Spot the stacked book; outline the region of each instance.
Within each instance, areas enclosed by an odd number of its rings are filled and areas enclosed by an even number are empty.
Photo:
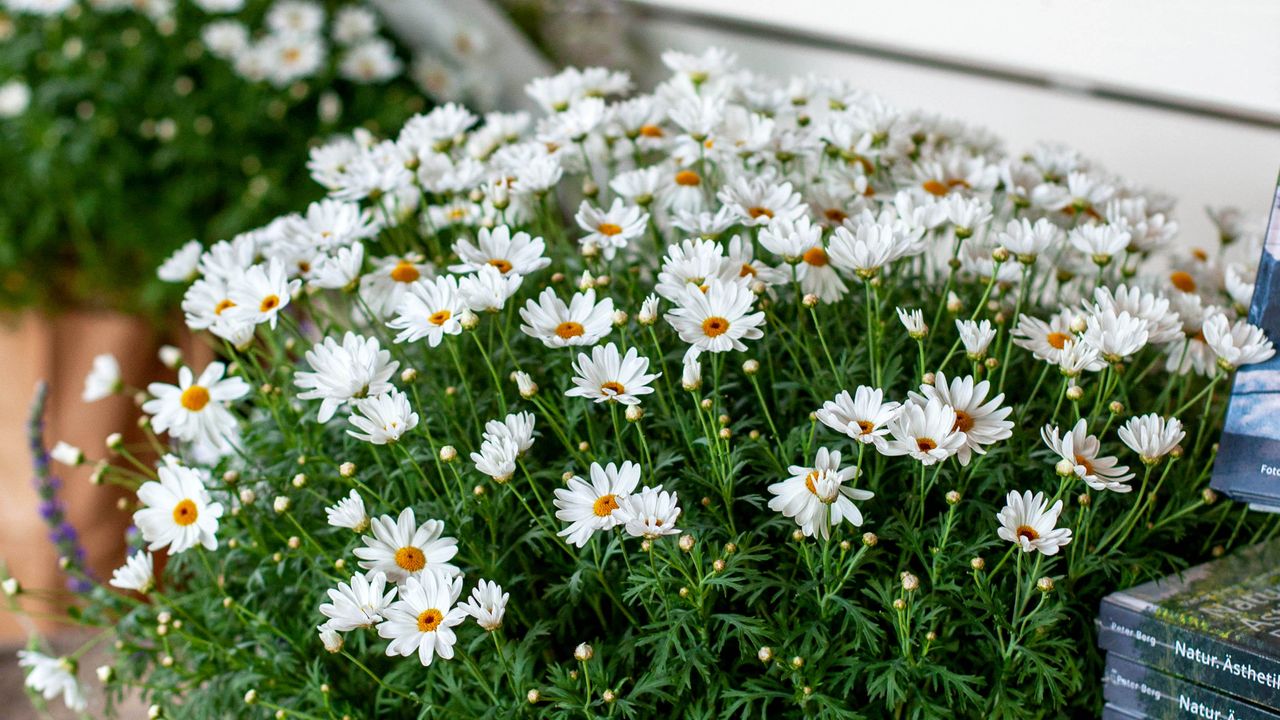
[[[1208,720],[1280,719],[1280,541],[1249,547],[1227,557],[1189,569],[1183,573],[1112,594],[1102,600],[1099,618],[1099,646],[1106,651],[1104,719],[1127,720],[1138,718],[1204,718]]]

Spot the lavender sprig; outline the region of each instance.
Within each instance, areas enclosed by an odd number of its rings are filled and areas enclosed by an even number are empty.
[[[49,527],[49,537],[57,549],[60,566],[67,574],[67,588],[76,593],[86,593],[94,587],[94,583],[84,567],[85,553],[76,529],[66,518],[65,508],[58,495],[63,482],[51,472],[50,457],[46,449],[44,434],[44,411],[48,395],[48,384],[41,380],[37,384],[28,424],[28,437],[34,472],[34,484],[40,499],[39,514]]]

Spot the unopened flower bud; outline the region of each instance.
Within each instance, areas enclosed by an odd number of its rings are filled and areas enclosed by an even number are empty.
[[[693,535],[689,534],[684,534],[679,538],[678,545],[681,550],[685,552],[690,552],[693,548],[695,544],[695,539]]]
[[[418,372],[413,368],[407,368],[402,371],[400,377],[402,382],[406,384],[411,384],[415,382],[418,376]]]
[[[684,598],[688,598],[690,592],[688,587],[683,586],[679,588],[678,593],[679,597]]]
[[[242,505],[252,505],[256,500],[256,493],[250,488],[242,488],[239,493],[239,498]]]
[[[579,442],[578,447],[579,451],[584,453],[590,450],[590,443],[584,440]]]
[[[255,689],[251,689],[245,693],[244,698],[244,702],[249,705],[257,704],[256,703],[258,699],[258,694]]]
[[[113,667],[109,665],[101,665],[96,670],[96,674],[99,680],[103,684],[108,684],[115,678],[115,672]]]
[[[936,381],[936,377],[934,373],[930,372],[931,373],[925,373],[922,377],[922,383],[925,385],[934,385]]]
[[[466,330],[473,330],[479,325],[479,317],[471,310],[467,309],[462,312],[459,317],[459,324]]]
[[[341,477],[348,478],[353,477],[357,469],[355,464],[351,462],[343,462],[339,468],[339,473]]]
[[[1175,459],[1180,458],[1184,455],[1184,450],[1183,446],[1179,444],[1174,446],[1169,452],[1169,456]]]
[[[1000,361],[997,358],[991,357],[987,357],[983,362],[984,367],[990,370],[998,369]]]
[[[945,500],[948,505],[957,505],[961,500],[961,494],[955,490],[950,490],[945,495]]]
[[[1066,394],[1067,399],[1073,402],[1079,401],[1084,395],[1084,391],[1082,387],[1078,385],[1073,385],[1067,389]]]
[[[439,457],[442,462],[448,463],[452,462],[456,459],[458,454],[456,448],[451,445],[445,445],[440,448],[439,453]]]
[[[852,544],[847,540],[842,540],[839,544],[840,550],[843,552],[847,552],[851,550]]]
[[[1114,415],[1119,415],[1124,413],[1125,409],[1124,405],[1118,401],[1112,401],[1108,406],[1109,411]]]
[[[901,598],[897,598],[893,600],[892,605],[894,609],[900,611],[906,609],[906,602]]]
[[[288,511],[291,503],[289,498],[285,496],[277,496],[273,501],[273,510],[277,513],[283,513]]]
[[[303,488],[307,483],[307,476],[303,473],[297,473],[291,480],[291,484],[296,488]]]
[[[878,536],[874,533],[870,532],[866,532],[861,536],[861,541],[864,546],[869,548],[874,547],[878,544]]]
[[[773,659],[774,653],[771,647],[767,646],[763,646],[758,650],[757,655],[758,660],[763,663],[768,663]]]
[[[790,665],[794,668],[798,669],[803,667],[805,662],[804,658],[801,656],[793,656],[790,661]]]
[[[639,405],[632,405],[627,407],[625,414],[625,419],[629,422],[637,422],[644,417],[644,409]]]
[[[229,470],[223,473],[222,478],[225,484],[229,485],[233,485],[237,483],[240,476],[238,471],[233,470]]]
[[[290,536],[287,540],[287,546],[291,549],[295,550],[299,548],[301,544],[301,539],[297,536]]]
[[[726,563],[721,559],[717,559],[713,561],[712,567],[714,572],[719,573],[725,571]]]
[[[628,314],[622,310],[615,310],[612,317],[612,322],[615,327],[623,327],[628,321]]]
[[[803,295],[802,303],[805,307],[810,308],[815,307],[819,301],[818,295],[811,293]]]
[[[743,372],[748,375],[754,375],[759,372],[760,367],[759,362],[754,359],[749,359],[743,362],[742,368]]]
[[[526,372],[515,372],[515,379],[520,394],[522,398],[529,399],[535,396],[538,391],[538,386]]]
[[[719,433],[719,437],[726,440],[730,439],[732,435],[732,432],[730,428],[725,427],[720,429]]]
[[[613,703],[616,699],[616,695],[613,690],[606,689],[602,694],[602,699],[604,703],[609,704]]]
[[[528,703],[533,704],[538,703],[541,699],[541,695],[538,689],[529,689],[526,694],[526,699]]]
[[[481,497],[485,495],[487,491],[484,485],[478,484],[473,487],[473,495],[477,497]]]
[[[972,570],[977,571],[981,571],[985,569],[985,560],[981,557],[975,557],[970,560],[970,566]]]
[[[704,410],[711,410],[714,404],[710,398],[705,398],[700,401],[700,407]]]
[[[574,658],[580,662],[588,662],[594,657],[594,651],[592,646],[586,643],[581,643],[574,649]]]
[[[9,577],[0,582],[0,587],[6,596],[11,597],[19,595],[22,591],[21,585],[17,579],[12,577]]]
[[[182,362],[183,355],[180,349],[171,345],[164,345],[159,348],[158,355],[159,359],[166,368],[173,369],[177,368]]]
[[[793,541],[798,542],[803,541],[805,537],[802,531],[797,529],[792,532],[791,537]]]
[[[1087,493],[1081,493],[1077,498],[1077,503],[1082,507],[1087,507],[1091,505],[1092,501],[1091,496]]]
[[[1037,590],[1043,593],[1047,593],[1053,591],[1054,587],[1054,580],[1050,577],[1046,576],[1038,579],[1036,584]]]
[[[319,637],[326,651],[330,653],[339,653],[343,648],[344,644],[344,640],[341,634],[334,630],[322,625],[319,629]]]
[[[908,592],[912,592],[919,588],[919,580],[917,576],[908,572],[904,572],[901,577],[901,581],[903,590]]]
[[[1075,464],[1065,458],[1058,461],[1055,465],[1055,472],[1061,477],[1068,477],[1074,475],[1075,471]]]
[[[121,450],[123,447],[123,438],[121,434],[117,432],[118,433],[112,433],[108,435],[105,441],[106,447],[113,452]]]
[[[1218,499],[1218,494],[1210,488],[1205,488],[1202,492],[1202,498],[1205,504],[1214,504]]]

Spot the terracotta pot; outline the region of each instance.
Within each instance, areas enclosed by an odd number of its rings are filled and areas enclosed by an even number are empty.
[[[96,578],[107,578],[125,557],[124,532],[130,523],[131,509],[116,505],[127,494],[119,488],[92,485],[88,480],[93,462],[106,455],[104,440],[109,433],[121,432],[129,443],[143,441],[135,423],[140,412],[130,397],[117,396],[86,405],[81,399],[84,378],[97,354],[112,353],[119,360],[125,385],[139,388],[154,380],[171,380],[174,373],[160,365],[156,352],[164,340],[151,323],[121,313],[84,311],[51,316],[34,312],[0,318],[0,356],[3,360],[0,399],[0,485],[6,502],[0,503],[0,551],[11,573],[25,587],[61,590],[66,587],[47,529],[38,512],[38,497],[33,485],[33,467],[27,444],[27,420],[37,381],[44,380],[50,385],[45,415],[45,441],[48,448],[61,439],[82,449],[90,462],[76,469],[53,462],[52,469],[63,482],[60,497],[86,551],[87,565]],[[56,632],[55,624],[0,612],[0,641],[22,640],[31,628]],[[59,612],[59,603],[51,599],[43,608],[36,597],[23,597],[23,607],[30,611]],[[188,347],[183,351],[198,369],[211,355],[205,347]],[[189,337],[177,345],[194,346]]]

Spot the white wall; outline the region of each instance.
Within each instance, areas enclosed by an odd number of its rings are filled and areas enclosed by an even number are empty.
[[[1221,48],[1222,58],[1210,53],[1223,29],[1207,22],[1200,48],[1174,68],[1159,65],[1175,55],[1179,29],[1163,26],[1154,2],[1132,0],[1150,13],[1150,28],[1110,27],[1097,42],[1079,41],[1058,54],[1063,41],[1038,48],[1025,38],[1010,41],[1004,60],[991,60],[994,67],[1023,52],[1039,65],[1025,69],[1028,75],[1049,71],[1050,61],[1062,61],[1056,77],[1070,77],[1075,86],[1098,86],[1086,76],[1101,70],[1089,53],[1111,53],[1113,88],[1129,94],[1182,102],[1227,115],[1237,114],[1252,121],[1244,122],[1157,105],[1101,98],[1059,87],[1053,88],[917,63],[759,32],[677,13],[641,12],[636,31],[640,42],[653,54],[669,46],[694,51],[715,44],[734,50],[745,67],[773,74],[825,74],[845,77],[903,107],[921,107],[990,127],[1007,141],[1010,150],[1021,150],[1040,140],[1066,142],[1128,179],[1178,197],[1183,244],[1213,246],[1217,239],[1202,207],[1229,204],[1261,214],[1268,210],[1280,163],[1280,43],[1273,38],[1280,25],[1280,3],[1163,1],[1158,6],[1235,7],[1237,16],[1252,6],[1256,22],[1267,21],[1268,42]],[[871,45],[909,54],[913,45],[947,46],[938,21],[924,22],[922,14],[910,25],[910,8],[955,6],[971,16],[977,4],[909,1],[902,6],[881,2],[770,2],[743,0],[645,0],[633,4],[716,10],[734,18],[791,25],[829,37],[882,35]],[[984,8],[998,7],[1021,17],[1035,15],[1041,23],[1060,22],[1077,35],[1087,38],[1085,26],[1060,13],[1060,0],[986,0]],[[1100,2],[1077,0],[1071,5],[1096,25],[1105,25],[1105,18],[1088,11]],[[1128,60],[1117,59],[1114,39],[1128,33]],[[811,12],[817,6],[845,9],[825,15],[825,30],[812,24],[824,18]],[[964,38],[975,24],[956,22],[953,37]],[[989,35],[1018,36],[995,25],[988,14]],[[1185,76],[1187,66],[1204,65],[1194,83]],[[981,45],[971,40],[949,42],[956,48]],[[1041,9],[1039,13],[1015,10],[1014,4]]]

